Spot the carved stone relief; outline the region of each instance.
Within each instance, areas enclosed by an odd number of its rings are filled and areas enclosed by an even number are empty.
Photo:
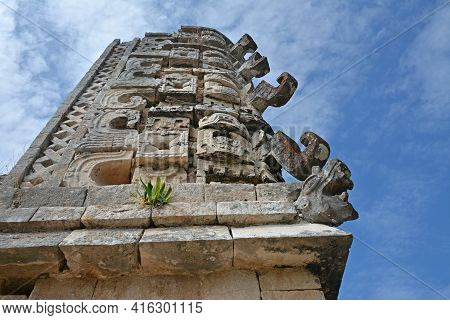
[[[299,213],[308,221],[335,225],[356,217],[356,212],[347,201],[347,190],[351,188],[348,169],[341,161],[331,161],[323,171],[330,154],[330,146],[325,140],[312,132],[305,132],[299,140],[306,147],[301,149],[298,144],[282,132],[275,133],[262,116],[267,107],[280,107],[286,104],[294,94],[298,85],[294,77],[285,71],[277,78],[277,87],[263,80],[255,87],[252,79],[266,75],[270,70],[268,59],[258,52],[256,42],[246,33],[235,44],[215,29],[184,25],[177,33],[147,33],[145,37],[135,42],[132,49],[123,44],[108,58],[91,85],[86,88],[51,137],[49,145],[33,164],[22,185],[33,186],[50,181],[63,158],[68,168],[62,184],[69,186],[101,185],[127,183],[139,178],[163,177],[169,182],[195,182],[200,183],[221,182],[262,183],[283,181],[282,168],[295,177],[305,182],[296,203]],[[127,56],[119,63],[126,47]],[[73,150],[64,154],[70,143]]]

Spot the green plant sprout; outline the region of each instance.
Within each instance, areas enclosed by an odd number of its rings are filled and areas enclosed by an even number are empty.
[[[144,193],[142,194],[137,190],[137,194],[140,201],[143,205],[148,205],[153,207],[157,207],[169,203],[172,193],[172,187],[170,186],[166,189],[165,181],[162,181],[160,177],[157,178],[155,185],[152,184],[151,179],[146,183],[140,177],[140,182],[144,189]]]

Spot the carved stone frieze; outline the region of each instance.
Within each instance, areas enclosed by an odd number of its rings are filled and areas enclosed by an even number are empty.
[[[244,34],[235,44],[216,29],[193,26],[182,26],[176,33],[146,33],[144,38],[117,46],[88,86],[79,94],[79,98],[51,136],[49,146],[42,151],[33,163],[22,184],[25,187],[62,181],[62,185],[78,186],[127,183],[138,178],[164,177],[168,182],[202,182],[257,183],[283,182],[282,169],[309,185],[314,180],[337,174],[345,166],[331,162],[328,170],[320,171],[330,156],[330,145],[311,131],[304,133],[299,141],[306,147],[301,149],[298,144],[282,132],[275,133],[262,116],[267,107],[280,107],[286,104],[295,92],[298,84],[294,77],[285,71],[278,77],[276,86],[264,81],[255,86],[252,79],[266,75],[270,70],[268,59],[257,51],[257,45],[251,36]],[[346,185],[342,178],[333,183],[324,178],[324,188],[310,193],[302,190],[303,199],[297,203],[305,219],[322,223],[337,224],[353,215],[347,204],[347,211],[339,211],[335,205],[345,198],[340,189],[331,185]],[[319,197],[312,194],[324,194]]]

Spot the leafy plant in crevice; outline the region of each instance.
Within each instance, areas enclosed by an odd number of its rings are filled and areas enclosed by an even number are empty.
[[[172,187],[170,186],[166,189],[165,181],[162,181],[160,177],[157,177],[155,184],[153,186],[151,179],[146,183],[140,177],[139,181],[144,190],[142,194],[138,189],[137,192],[137,196],[140,202],[144,205],[148,205],[153,207],[157,207],[169,203],[172,193]]]

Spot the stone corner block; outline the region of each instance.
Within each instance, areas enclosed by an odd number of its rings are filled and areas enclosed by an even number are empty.
[[[251,184],[227,184],[216,183],[205,185],[205,201],[223,202],[232,201],[256,201],[256,195],[255,186]]]
[[[345,262],[351,243],[351,235],[338,229],[324,225],[303,223],[301,224],[252,226],[250,227],[238,228],[232,227],[231,229],[234,241],[234,266],[240,268],[258,269],[263,268],[271,268],[280,266],[291,267],[304,267],[311,264],[317,264],[323,267],[334,263],[339,267],[343,257]],[[333,257],[336,257],[335,261],[329,262]]]
[[[88,228],[146,228],[150,226],[152,209],[148,207],[143,207],[139,205],[125,205],[123,206],[110,207],[96,206],[91,206],[87,207],[85,212],[81,219],[83,225]]]
[[[295,206],[290,203],[284,202],[268,201],[264,202],[258,201],[232,201],[230,202],[219,202],[217,205],[217,215],[219,224],[224,224],[230,226],[263,225],[261,224],[291,223],[295,223],[297,216],[297,212]]]
[[[217,220],[216,215],[216,203],[212,202],[199,202],[193,203],[173,202],[153,209],[152,218],[153,223],[157,226],[169,227],[176,226],[207,225],[215,224]]]
[[[89,274],[97,276],[107,276],[125,274],[134,271],[139,268],[138,247],[138,243],[143,231],[142,229],[82,229],[73,231],[59,246],[66,258],[70,271],[76,274]]]
[[[85,207],[40,207],[31,219],[29,223],[32,229],[37,231],[46,230],[71,230],[81,228],[81,217],[85,211]]]
[[[231,268],[232,264],[233,250],[233,242],[227,227],[223,226],[192,226],[190,227],[162,228],[148,229],[145,232],[139,244],[141,262],[144,272],[157,272],[168,273],[206,271],[216,271]]]
[[[81,187],[31,187],[33,188],[18,189],[14,198],[14,206],[19,207],[82,207],[85,200],[87,188]]]

